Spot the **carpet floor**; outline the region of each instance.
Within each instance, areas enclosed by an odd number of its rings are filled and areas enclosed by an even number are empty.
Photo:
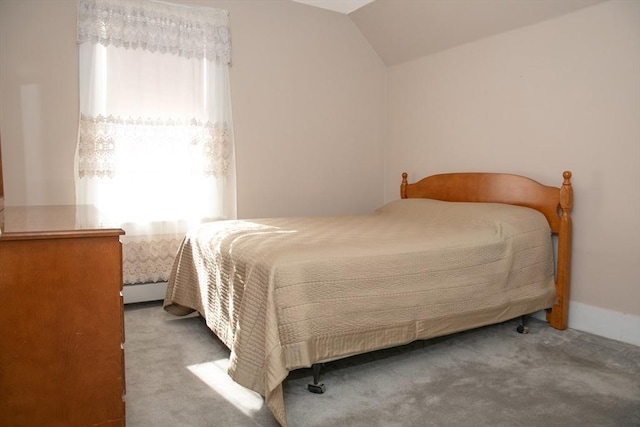
[[[530,334],[516,334],[517,320],[474,330],[361,355],[325,364],[321,376],[327,392],[320,395],[309,393],[305,385],[311,381],[311,369],[292,371],[284,384],[284,397],[289,427],[377,426],[384,427],[445,426],[535,427],[540,426],[640,426],[640,347],[573,330],[558,331],[535,319],[530,319]],[[259,395],[234,383],[226,374],[230,352],[208,329],[198,316],[176,317],[164,312],[160,302],[125,305],[126,414],[128,427],[196,426],[201,427],[274,427],[278,425]]]

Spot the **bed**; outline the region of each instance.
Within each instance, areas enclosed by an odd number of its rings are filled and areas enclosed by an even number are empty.
[[[349,356],[497,323],[547,309],[548,325],[558,329],[567,328],[571,254],[571,211],[573,200],[571,173],[565,170],[561,187],[546,186],[519,175],[490,173],[456,173],[433,175],[409,184],[407,174],[403,172],[399,199],[386,204],[368,215],[232,220],[205,224],[187,233],[177,254],[168,283],[163,309],[178,316],[197,311],[211,329],[231,351],[228,374],[238,383],[261,394],[280,425],[287,426],[282,385],[290,371]],[[557,235],[555,257],[552,234]]]

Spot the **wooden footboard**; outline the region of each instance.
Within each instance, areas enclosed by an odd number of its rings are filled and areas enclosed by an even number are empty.
[[[406,172],[402,174],[401,198],[427,198],[455,202],[503,203],[533,208],[544,214],[553,233],[558,236],[556,283],[557,302],[547,311],[547,319],[550,325],[557,329],[566,329],[568,324],[568,309],[570,286],[572,225],[570,213],[573,205],[573,194],[570,171],[565,171],[563,175],[564,181],[560,188],[543,185],[529,178],[511,174],[487,173],[453,173],[434,175],[422,179],[414,183],[408,183]]]

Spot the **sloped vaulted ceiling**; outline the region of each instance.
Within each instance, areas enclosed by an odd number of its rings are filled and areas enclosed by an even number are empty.
[[[349,13],[350,17],[387,65],[393,65],[405,62],[475,40],[546,20],[605,1],[603,0],[377,0]]]
[[[361,7],[375,0],[292,0],[294,1],[321,8],[338,12],[345,14],[348,14]]]
[[[536,23],[578,10],[608,0],[377,0],[370,2],[366,0],[295,0],[305,3],[348,14],[387,66],[405,62],[475,40]]]

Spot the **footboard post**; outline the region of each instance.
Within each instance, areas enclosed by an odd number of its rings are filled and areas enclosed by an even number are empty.
[[[547,314],[547,319],[550,325],[556,329],[565,330],[568,326],[569,294],[571,258],[572,220],[570,214],[573,203],[573,192],[571,182],[572,173],[566,170],[563,174],[564,180],[562,187],[560,189],[560,205],[561,213],[558,237],[558,253],[556,286],[557,302]]]

